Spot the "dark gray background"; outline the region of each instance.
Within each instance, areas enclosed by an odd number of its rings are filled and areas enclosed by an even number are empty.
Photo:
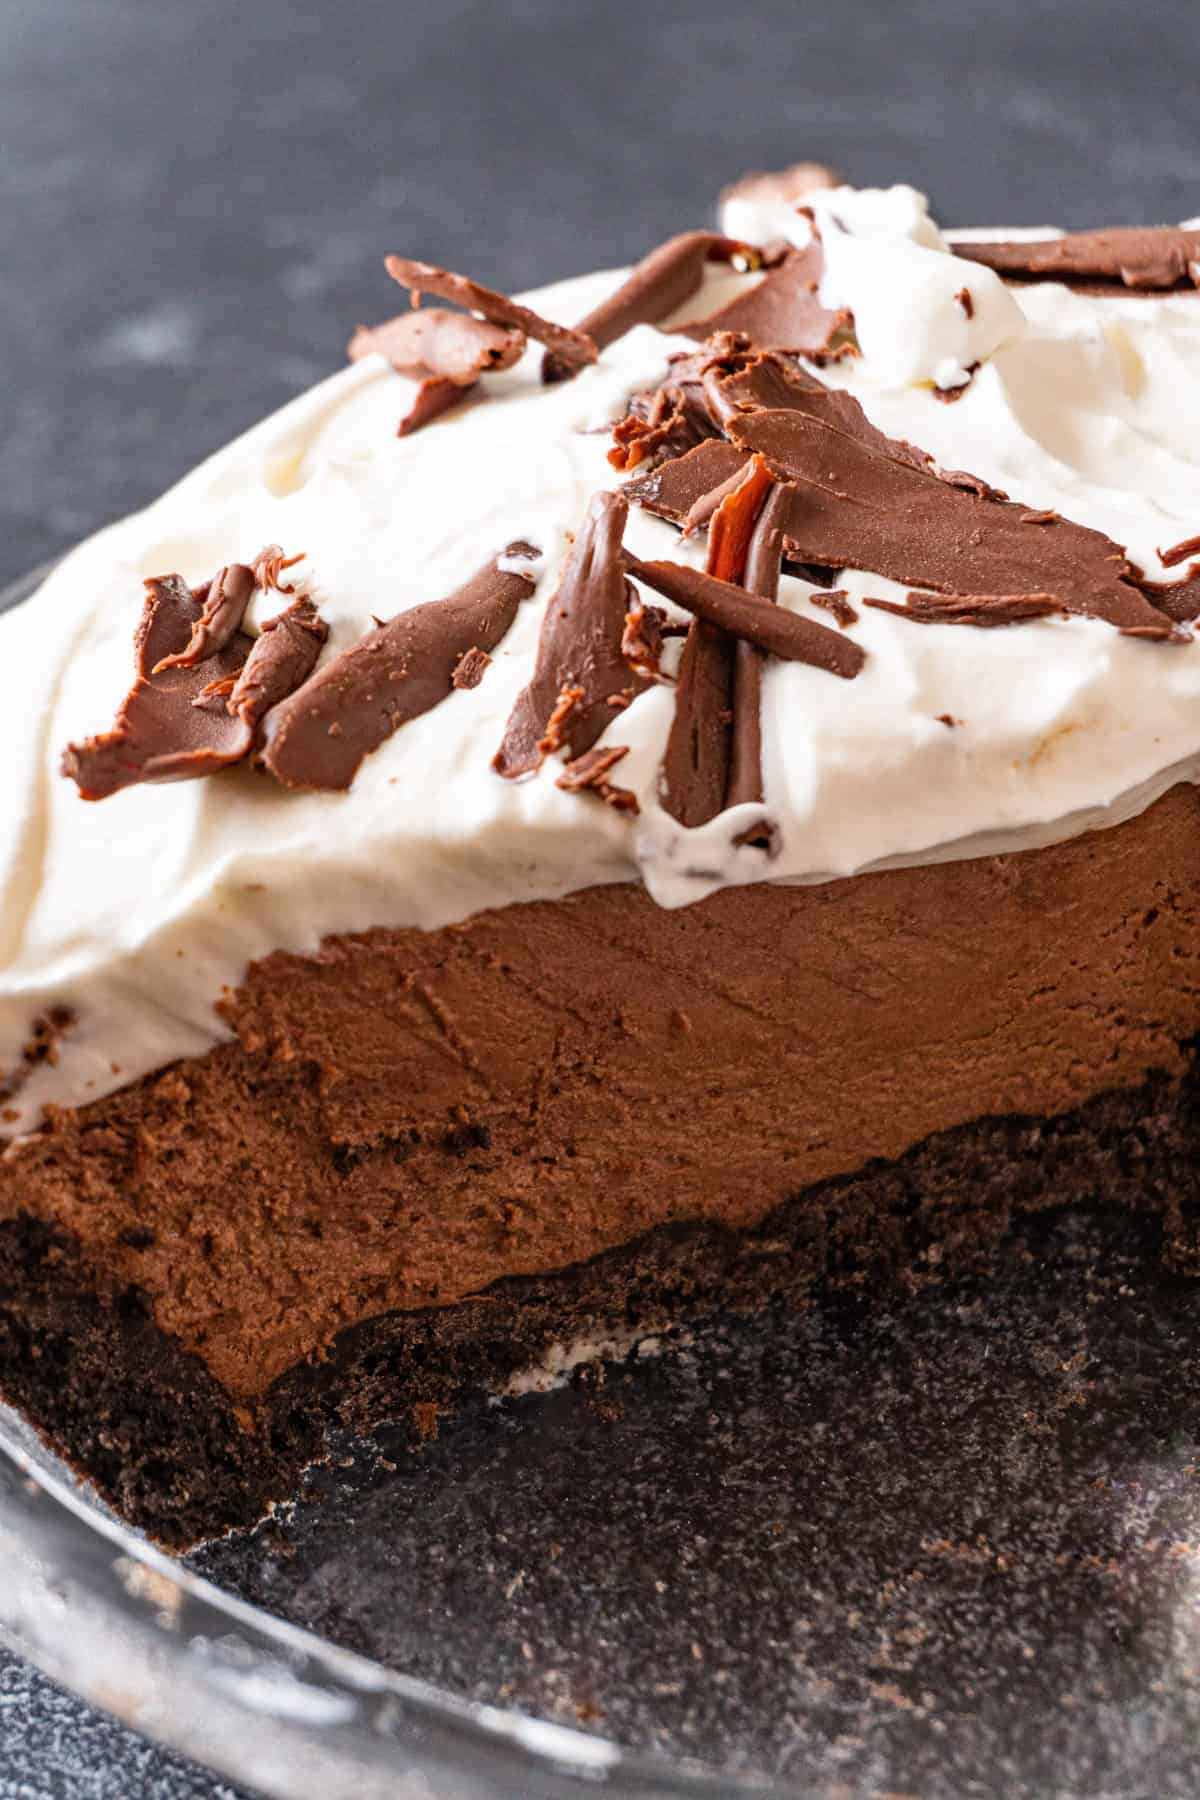
[[[1194,1],[1047,0],[846,0],[820,8],[783,0],[728,4],[561,0],[290,3],[286,0],[0,0],[0,583],[152,496],[200,456],[337,364],[351,326],[395,308],[381,256],[394,249],[459,266],[508,288],[630,258],[673,229],[707,219],[719,183],[744,168],[824,157],[859,183],[907,179],[929,191],[941,222],[1097,224],[1200,214],[1200,117],[1196,105],[1198,21]],[[0,1656],[0,1800],[188,1799],[229,1791],[146,1749]]]

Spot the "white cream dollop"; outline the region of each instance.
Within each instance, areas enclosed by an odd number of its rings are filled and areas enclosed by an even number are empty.
[[[30,603],[0,619],[0,738],[11,800],[0,815],[0,1075],[17,1065],[32,1022],[51,1005],[75,1010],[56,1063],[40,1065],[12,1101],[0,1132],[30,1129],[47,1101],[80,1103],[223,1037],[214,1003],[255,958],[277,948],[311,952],[328,933],[388,925],[434,929],[484,908],[639,878],[663,906],[680,906],[730,882],[822,880],[881,865],[1022,848],[1126,817],[1200,762],[1200,649],[1136,642],[1095,621],[1050,619],[1002,631],[920,626],[860,604],[903,591],[859,571],[844,574],[868,662],[855,682],[792,663],[767,663],[763,716],[766,802],[686,832],[661,808],[657,778],[674,703],[670,688],[655,686],[615,719],[604,740],[630,748],[613,777],[639,797],[637,819],[556,787],[556,762],[525,783],[504,782],[490,766],[510,707],[532,671],[542,614],[591,493],[615,482],[603,430],[688,342],[639,326],[570,383],[543,388],[535,345],[516,369],[489,379],[463,407],[406,440],[394,435],[411,387],[375,358],[341,372],[217,454],[144,512],[101,533],[68,557]],[[875,423],[1025,500],[1110,532],[1149,573],[1162,573],[1155,551],[1200,529],[1200,299],[1094,299],[1048,283],[1010,292],[983,268],[955,258],[911,190],[813,195],[830,266],[828,299],[852,308],[863,353],[822,372],[855,393]],[[128,684],[144,576],[177,570],[194,583],[274,542],[307,555],[297,572],[332,628],[326,657],[354,642],[373,621],[443,594],[518,537],[540,547],[542,577],[477,688],[454,693],[366,760],[348,794],[289,793],[247,767],[201,782],[138,788],[88,806],[57,770],[63,745],[106,726]],[[561,284],[533,298],[540,310],[567,323],[584,315],[621,277],[609,272]],[[637,554],[701,560],[704,549],[635,508],[627,540]],[[806,582],[786,577],[779,601],[828,625]],[[764,813],[778,828],[778,856],[735,841]],[[952,405],[930,389],[979,364]],[[976,302],[970,319],[953,295],[966,285]],[[713,274],[712,297],[728,297],[730,276]]]

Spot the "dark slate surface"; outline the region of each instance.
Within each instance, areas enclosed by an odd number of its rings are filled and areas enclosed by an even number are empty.
[[[383,1433],[387,1467],[364,1455],[358,1479],[338,1469],[333,1493],[245,1541],[227,1540],[199,1558],[204,1572],[327,1636],[480,1701],[516,1704],[645,1748],[784,1779],[815,1800],[1049,1800],[1190,1800],[1200,1789],[1200,1482],[1200,1283],[1162,1271],[1154,1225],[1116,1211],[1025,1222],[984,1273],[911,1296],[822,1300],[808,1312],[707,1327],[669,1353],[578,1376],[572,1388],[499,1406],[479,1400],[416,1454]]]
[[[1194,10],[1189,0],[973,7],[960,0],[849,0],[822,10],[776,0],[736,7],[670,0],[645,8],[619,0],[469,0],[405,7],[363,0],[320,6],[205,0],[195,6],[7,0],[0,8],[0,332],[0,584],[146,499],[207,452],[337,363],[349,327],[392,306],[381,254],[400,247],[512,287],[627,258],[680,224],[704,219],[719,181],[742,168],[824,155],[860,182],[903,176],[930,190],[944,223],[1140,220],[1200,213]],[[220,1791],[0,1658],[0,1800],[105,1800],[111,1795],[213,1800]]]

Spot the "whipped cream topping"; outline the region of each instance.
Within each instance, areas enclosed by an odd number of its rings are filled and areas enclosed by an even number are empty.
[[[659,805],[658,772],[675,702],[670,687],[653,687],[615,718],[600,742],[629,746],[618,778],[640,801],[636,819],[556,786],[556,759],[527,782],[503,781],[490,766],[512,704],[532,671],[542,614],[591,493],[615,483],[605,430],[690,342],[641,325],[570,382],[543,388],[537,345],[453,412],[408,439],[394,435],[413,388],[375,356],[344,370],[217,454],[145,511],[102,532],[70,555],[29,603],[0,619],[0,727],[11,796],[0,820],[0,1075],[18,1068],[34,1022],[58,1006],[74,1014],[53,1059],[38,1064],[1,1110],[0,1135],[33,1129],[45,1103],[80,1104],[181,1056],[201,1054],[226,1034],[213,1005],[254,959],[278,948],[310,953],[327,934],[391,925],[435,929],[485,908],[639,878],[662,906],[685,905],[728,883],[829,880],[874,867],[1020,849],[1121,820],[1200,768],[1200,648],[1126,639],[1104,622],[1054,617],[1002,630],[920,625],[858,604],[864,595],[903,599],[897,584],[851,570],[838,580],[860,613],[851,630],[868,660],[851,683],[805,665],[767,660],[763,700],[764,800],[685,831]],[[854,392],[875,424],[1027,502],[1107,531],[1150,576],[1165,576],[1156,551],[1200,530],[1200,297],[1091,297],[1048,282],[1009,289],[989,270],[955,258],[911,188],[821,191],[808,197],[826,245],[825,303],[852,309],[862,353],[818,372]],[[366,758],[349,793],[290,793],[248,767],[204,781],[137,787],[90,806],[57,771],[63,745],[106,727],[128,686],[144,576],[178,571],[194,584],[273,541],[307,557],[294,571],[331,628],[326,659],[396,612],[447,593],[517,538],[538,546],[537,584],[478,687],[457,691]],[[723,225],[734,236],[803,242],[809,223],[792,210],[733,203]],[[580,319],[623,278],[612,271],[558,284],[529,298],[545,316]],[[626,542],[637,556],[702,562],[705,547],[633,508]],[[829,624],[802,579],[783,578],[779,603]],[[710,271],[705,311],[757,278]],[[775,824],[778,855],[735,841],[763,817]],[[259,596],[252,629],[282,603]]]

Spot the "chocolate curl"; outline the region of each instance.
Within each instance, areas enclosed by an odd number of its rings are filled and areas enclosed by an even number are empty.
[[[1061,603],[1051,594],[967,595],[930,594],[910,592],[903,604],[880,598],[864,597],[863,605],[923,624],[969,625],[986,628],[1010,626],[1063,611]]]
[[[764,458],[756,455],[750,461],[734,488],[723,495],[709,526],[707,569],[711,574],[724,581],[741,582],[758,515],[774,483]]]
[[[705,572],[669,561],[644,562],[627,556],[628,572],[698,617],[781,658],[805,663],[849,680],[858,675],[866,659],[860,645],[825,626],[767,602],[738,585],[722,581]]]
[[[733,668],[733,641],[724,630],[697,621],[689,631],[679,668],[675,710],[662,764],[662,802],[665,810],[685,828],[694,828],[707,822],[723,810],[729,771]]]
[[[1186,561],[1200,551],[1200,535],[1193,535],[1165,549],[1159,550],[1159,559],[1164,567],[1174,567]]]
[[[288,558],[279,544],[272,544],[265,547],[250,565],[258,585],[264,592],[274,591],[287,595],[294,593],[294,585],[284,584],[280,579],[281,573],[305,560],[305,552]]]
[[[422,294],[429,293],[457,304],[469,312],[477,313],[492,324],[515,329],[545,346],[574,368],[596,361],[598,354],[597,345],[586,332],[563,327],[546,319],[503,294],[485,287],[469,278],[417,260],[388,256],[385,263],[388,273],[411,293],[414,305],[418,305]]]
[[[251,734],[243,718],[231,718],[224,706],[196,705],[207,687],[238,677],[252,648],[252,640],[238,630],[199,667],[184,657],[204,616],[204,607],[179,574],[148,580],[143,613],[135,634],[135,679],[108,732],[66,747],[60,771],[77,785],[83,799],[97,802],[135,784],[203,777],[240,761],[251,749]]]
[[[850,601],[847,591],[840,589],[832,589],[825,591],[810,593],[809,598],[810,604],[829,611],[842,629],[847,629],[858,621],[859,615]]]
[[[1007,241],[956,243],[951,246],[955,255],[990,268],[1009,278],[1058,280],[1106,289],[1161,292],[1200,286],[1200,230],[1165,226],[1157,227],[1108,228],[1022,243]]]
[[[492,651],[509,630],[521,601],[534,591],[535,583],[527,576],[501,571],[493,558],[453,595],[412,608],[375,629],[316,673],[300,690],[272,710],[266,721],[263,764],[284,786],[337,790],[349,788],[362,761],[403,724],[429,711],[452,693],[454,673],[469,650]]]
[[[515,703],[492,767],[509,780],[536,772],[550,749],[565,747],[573,759],[591,748],[615,715],[649,684],[644,676],[630,669],[621,649],[626,615],[637,599],[625,576],[622,542],[628,504],[620,493],[602,492],[594,495],[543,621],[533,677]]]
[[[693,618],[681,662],[675,712],[663,760],[663,805],[686,828],[705,823],[730,804],[729,794],[738,741],[738,666],[740,649],[719,620],[709,616]],[[735,487],[722,497],[709,526],[706,579],[723,589],[743,576],[757,516],[774,484],[762,458],[753,458]],[[751,711],[740,734],[742,763],[761,744],[757,690],[745,697]],[[634,572],[651,580],[649,565],[637,564]]]
[[[443,308],[416,309],[374,327],[358,327],[346,350],[352,362],[372,354],[383,354],[397,373],[414,377],[436,376],[462,387],[473,385],[480,375],[513,367],[523,353],[527,338],[521,329],[498,325],[472,315]]]
[[[217,654],[240,632],[247,607],[257,585],[254,568],[236,562],[221,568],[208,585],[200,612],[185,648],[161,659],[151,672],[156,675],[170,668],[191,668]]]
[[[758,250],[711,231],[693,231],[675,236],[658,246],[639,262],[623,284],[580,322],[579,330],[586,333],[601,350],[641,323],[657,324],[685,303],[701,286],[705,264],[710,261],[741,262],[749,270],[762,265],[762,254]],[[556,383],[574,374],[578,368],[549,350],[542,360],[542,381]]]
[[[257,735],[259,726],[273,708],[301,688],[311,674],[328,636],[328,628],[311,600],[298,597],[283,612],[265,622],[230,693],[226,710],[245,724],[253,740]]]
[[[763,652],[743,639],[736,645],[733,700],[734,726],[725,804],[762,803],[764,796],[761,711],[762,707]],[[782,519],[786,510],[786,497],[782,488],[768,477],[766,493],[748,543],[742,578],[746,589],[769,603],[776,602],[783,550]],[[773,846],[773,833],[765,824],[750,838],[764,848]]]
[[[835,350],[839,339],[846,340],[852,325],[852,315],[844,309],[830,311],[821,304],[818,293],[823,269],[823,251],[816,234],[806,248],[793,250],[752,289],[709,316],[678,326],[682,334],[703,339],[720,330],[744,333],[758,349],[791,351],[812,356],[826,355]]]

